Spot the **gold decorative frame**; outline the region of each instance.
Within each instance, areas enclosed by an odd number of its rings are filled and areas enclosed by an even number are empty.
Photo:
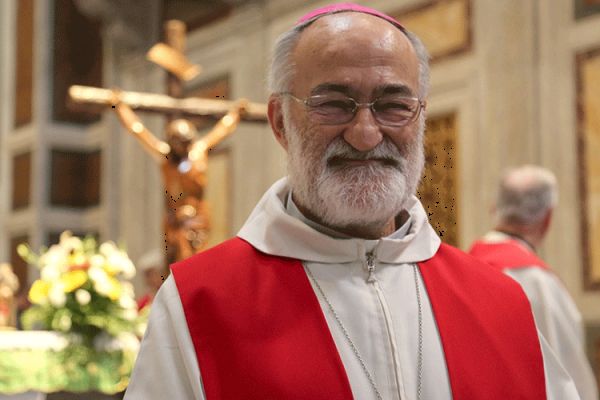
[[[459,218],[457,205],[458,201],[458,168],[457,157],[458,117],[457,112],[430,117],[427,121],[427,126],[425,138],[425,155],[426,159],[424,173],[417,194],[427,213],[431,224],[443,241],[459,248],[460,244],[458,224]]]
[[[402,23],[408,30],[418,35],[426,46],[434,63],[443,59],[470,51],[472,46],[472,34],[473,30],[471,20],[471,0],[432,0],[414,7],[402,9],[392,13],[392,16]]]
[[[600,47],[576,54],[577,122],[577,143],[579,174],[579,186],[581,210],[582,249],[584,278],[584,289],[589,290],[600,290],[600,157],[600,115],[598,111],[600,107]]]

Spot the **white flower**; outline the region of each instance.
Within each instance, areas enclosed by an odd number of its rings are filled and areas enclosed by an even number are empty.
[[[106,262],[110,267],[110,269],[114,269],[117,273],[121,273],[125,279],[130,279],[134,277],[136,272],[134,264],[132,262],[124,252],[118,251],[113,253],[108,256]]]
[[[140,342],[138,338],[134,334],[127,332],[122,332],[118,334],[116,339],[119,343],[119,347],[124,350],[128,350],[137,353],[140,346]]]
[[[96,254],[90,257],[90,266],[96,268],[101,268],[103,267],[105,263],[105,259],[102,255]]]
[[[67,242],[69,239],[73,237],[72,234],[72,232],[68,230],[66,230],[62,232],[59,239],[59,244],[62,245],[62,244]]]
[[[90,303],[91,297],[90,293],[86,290],[82,289],[78,289],[75,293],[75,297],[77,301],[80,305],[86,305]]]
[[[131,279],[135,276],[136,272],[136,270],[135,266],[131,260],[126,256],[125,257],[122,267],[123,277],[126,279]]]
[[[127,296],[134,299],[135,295],[134,287],[131,283],[131,282],[126,281],[122,281],[121,284],[122,284],[123,296]]]
[[[114,253],[119,251],[115,244],[110,241],[108,241],[103,243],[99,246],[99,250],[100,254],[107,258],[108,258]]]
[[[138,323],[135,328],[136,332],[136,333],[139,337],[143,337],[147,328],[147,322],[140,322],[142,323]]]
[[[66,249],[66,251],[70,252],[74,250],[77,251],[82,251],[83,247],[83,243],[81,239],[79,237],[69,236],[64,236],[64,232],[61,236],[59,244],[62,247]]]
[[[50,303],[55,307],[59,308],[64,306],[66,302],[66,295],[64,289],[64,285],[60,282],[57,281],[52,283],[50,290],[48,295]]]
[[[41,270],[40,275],[41,279],[45,281],[51,282],[59,279],[61,275],[61,270],[60,270],[58,265],[56,264],[50,264],[46,266]]]
[[[127,309],[125,310],[124,310],[122,315],[125,320],[132,321],[136,319],[138,315],[137,310],[135,309]]]
[[[103,268],[95,266],[93,266],[88,269],[88,275],[93,282],[103,282],[108,280],[108,276],[106,272]]]
[[[106,280],[96,280],[94,283],[94,288],[97,293],[106,297],[108,297],[111,291],[112,287],[108,279],[104,279]]]
[[[123,293],[119,299],[119,304],[122,308],[127,309],[135,309],[137,306],[136,302],[134,301],[132,297],[124,293]]]
[[[57,245],[52,245],[46,252],[40,256],[39,261],[42,271],[48,267],[52,267],[62,271],[66,270],[68,262],[68,253],[65,248]]]

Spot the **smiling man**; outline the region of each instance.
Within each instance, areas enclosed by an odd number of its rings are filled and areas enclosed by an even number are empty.
[[[391,18],[372,9],[350,4],[338,4],[310,12],[277,41],[270,73],[269,121],[276,138],[288,154],[288,177],[276,182],[265,194],[236,238],[172,266],[173,272],[156,297],[148,326],[126,399],[453,399],[578,399],[573,383],[536,330],[528,301],[517,283],[439,240],[415,194],[424,163],[423,142],[428,71],[427,53],[419,40]]]

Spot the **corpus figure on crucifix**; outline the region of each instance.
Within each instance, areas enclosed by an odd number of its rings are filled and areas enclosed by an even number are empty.
[[[136,138],[161,167],[166,193],[166,215],[164,223],[164,230],[167,243],[167,261],[171,263],[188,257],[201,250],[206,243],[210,226],[208,208],[205,199],[206,177],[208,152],[235,130],[240,120],[266,121],[266,105],[250,103],[246,100],[232,101],[198,98],[183,98],[183,81],[189,81],[199,73],[200,67],[191,63],[185,56],[185,23],[173,20],[165,24],[165,43],[157,43],[147,54],[147,58],[167,71],[167,94],[144,93],[80,86],[72,86],[69,91],[70,98],[73,104],[85,104],[93,106],[112,106],[124,127]],[[167,114],[166,141],[162,141],[146,128],[133,110]],[[202,137],[198,137],[195,126],[188,119],[179,119],[183,116],[212,116],[222,117],[210,132]]]
[[[115,90],[113,103],[117,114],[122,124],[142,145],[161,167],[166,193],[166,213],[164,224],[167,246],[167,257],[169,261],[181,260],[190,256],[202,249],[207,240],[210,227],[209,212],[204,196],[207,180],[206,176],[208,152],[235,130],[247,105],[247,100],[238,100],[232,109],[204,136],[198,137],[195,126],[187,119],[176,119],[169,122],[166,129],[167,141],[162,141],[149,131],[129,106],[120,100],[120,92]]]

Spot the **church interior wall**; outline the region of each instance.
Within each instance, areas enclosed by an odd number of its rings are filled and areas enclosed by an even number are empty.
[[[574,297],[588,326],[600,331],[600,291],[584,290],[581,211],[577,141],[577,121],[576,53],[600,47],[600,13],[575,20],[572,0],[469,0],[472,41],[467,51],[432,62],[428,115],[433,117],[450,113],[457,115],[457,147],[459,175],[457,205],[460,246],[464,249],[493,224],[489,212],[498,178],[506,167],[530,162],[548,167],[557,175],[561,195],[552,228],[540,253],[556,271]],[[51,28],[49,2],[36,2],[34,83],[35,103],[33,122],[14,130],[12,125],[14,64],[10,62],[15,52],[14,21],[17,0],[0,1],[0,164],[0,262],[9,257],[9,238],[27,234],[34,249],[44,244],[45,235],[67,225],[82,231],[97,231],[103,240],[111,239],[125,243],[134,262],[148,249],[165,244],[162,231],[163,193],[159,171],[155,164],[122,128],[113,114],[105,112],[99,122],[86,126],[52,122],[50,114]],[[292,25],[302,14],[328,1],[266,0],[245,2],[228,17],[189,33],[187,46],[189,59],[203,68],[201,75],[187,84],[192,87],[227,75],[232,99],[245,97],[254,102],[267,102],[266,75],[270,49],[277,36]],[[243,122],[234,135],[218,146],[229,149],[231,187],[229,233],[236,233],[271,182],[285,175],[285,155],[274,138],[267,123]],[[44,172],[48,167],[48,149],[55,147],[102,151],[101,204],[84,211],[53,209],[46,204],[48,185]],[[120,31],[105,29],[104,85],[129,90],[165,93],[164,73],[143,58],[148,45],[159,39],[160,25],[156,16],[151,21],[155,34],[142,40],[125,41]],[[15,212],[10,209],[12,156],[24,151],[33,151],[31,207]],[[446,0],[376,0],[359,2],[392,13]],[[152,131],[163,134],[164,118],[145,114],[141,117]]]
[[[577,183],[577,166],[573,55],[576,50],[598,42],[598,17],[594,16],[582,21],[574,21],[573,2],[569,0],[488,2],[470,1],[473,42],[468,52],[433,63],[429,111],[430,115],[453,111],[457,113],[460,126],[459,149],[461,170],[460,189],[460,209],[469,211],[460,214],[460,234],[463,248],[488,229],[492,222],[489,210],[493,201],[497,179],[506,167],[526,163],[535,163],[551,168],[559,178],[561,203],[555,215],[555,222],[542,253],[555,268],[577,301],[587,320],[600,321],[599,295],[583,290],[578,222],[580,212]],[[283,3],[275,0],[264,3],[264,17],[256,17],[257,6],[249,6],[227,20],[193,33],[190,44],[202,53],[201,62],[209,70],[211,63],[204,50],[218,45],[226,48],[234,41],[243,40],[244,45],[239,54],[245,68],[249,67],[253,72],[240,71],[239,78],[251,82],[252,88],[243,92],[263,96],[256,77],[264,78],[265,58],[275,38],[305,12],[328,2],[320,1]],[[261,137],[269,143],[261,153],[273,159],[272,177],[250,181],[259,189],[244,196],[245,205],[239,204],[241,217],[234,222],[237,228],[269,182],[284,173],[282,153],[268,131]],[[434,3],[430,1],[371,1],[365,3],[389,12]],[[250,159],[242,163],[245,173],[251,169],[264,171],[268,163],[261,159]],[[249,19],[251,14],[260,25],[253,29],[239,21]],[[233,140],[242,141],[243,126]],[[262,62],[257,62],[256,51],[263,53]],[[567,242],[564,236],[575,239]]]

